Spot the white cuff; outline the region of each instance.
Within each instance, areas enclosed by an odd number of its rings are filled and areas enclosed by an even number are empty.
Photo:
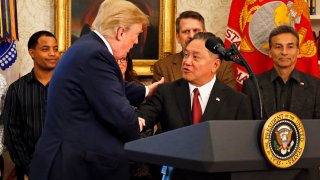
[[[146,85],[145,87],[146,91],[145,92],[145,96],[146,98],[149,93],[149,89]]]

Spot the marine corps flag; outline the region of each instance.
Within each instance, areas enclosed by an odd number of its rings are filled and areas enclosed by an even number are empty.
[[[309,9],[307,3],[303,0],[284,0],[280,1],[270,0],[233,0],[231,5],[229,18],[225,41],[226,47],[229,47],[232,42],[239,48],[241,53],[248,62],[255,74],[259,74],[271,69],[273,65],[272,61],[268,56],[268,38],[272,29],[280,25],[286,24],[295,27],[299,35],[300,57],[297,62],[296,66],[299,70],[313,75],[319,77],[318,64],[316,45],[313,36],[310,21]],[[237,81],[240,86],[242,85],[242,81],[248,78],[248,74],[244,67],[235,65]]]

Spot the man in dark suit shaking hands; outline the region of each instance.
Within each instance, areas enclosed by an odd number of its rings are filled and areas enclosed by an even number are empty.
[[[122,0],[105,0],[101,5],[97,16],[93,23],[93,31],[77,40],[64,55],[57,67],[51,79],[48,95],[47,111],[44,129],[36,147],[31,165],[30,178],[35,180],[66,179],[92,179],[124,180],[129,179],[129,164],[124,152],[124,143],[139,138],[139,126],[138,119],[131,105],[136,105],[142,102],[148,91],[152,93],[157,84],[153,84],[146,89],[143,85],[125,82],[116,60],[125,58],[133,45],[138,43],[138,36],[149,22],[147,16],[131,2]]]
[[[223,44],[222,40],[211,33],[207,32],[198,32],[190,41],[186,46],[184,52],[184,56],[181,69],[183,78],[170,83],[160,85],[156,91],[145,103],[140,106],[137,111],[140,117],[144,118],[146,121],[147,128],[151,128],[156,123],[160,122],[163,131],[167,131],[210,120],[227,120],[252,119],[252,113],[249,98],[245,95],[232,89],[216,78],[216,73],[221,63],[221,58],[218,54],[214,54],[205,47],[206,39],[213,38]],[[195,172],[183,172],[178,170],[174,170],[173,177],[178,177],[184,179],[218,178],[217,174],[211,174],[201,175]],[[221,179],[227,178],[228,174],[221,174]]]

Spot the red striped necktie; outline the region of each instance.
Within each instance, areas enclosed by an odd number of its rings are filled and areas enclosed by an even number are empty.
[[[193,91],[194,94],[193,99],[192,112],[193,118],[193,122],[194,124],[198,124],[201,120],[202,115],[202,111],[198,96],[200,95],[198,88],[195,88]]]

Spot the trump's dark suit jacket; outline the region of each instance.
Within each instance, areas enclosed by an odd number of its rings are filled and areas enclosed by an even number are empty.
[[[167,131],[190,125],[192,124],[191,103],[188,81],[181,79],[170,83],[160,85],[152,97],[147,100],[146,102],[139,106],[137,111],[139,115],[145,119],[150,127],[159,120],[163,131]],[[213,87],[205,110],[201,121],[214,120],[239,120],[252,119],[252,113],[250,103],[250,101],[246,95],[240,93],[225,85],[217,79]]]
[[[290,103],[289,111],[295,114],[301,119],[320,119],[320,79],[296,70],[295,69],[299,82],[294,81],[292,88],[292,93]],[[273,69],[257,76],[258,83],[262,98],[263,110],[263,119],[267,119],[277,112],[276,107],[276,96],[273,82],[271,76],[271,72],[275,70]],[[252,102],[255,119],[260,119],[260,114],[258,97],[252,81],[253,80],[249,79],[244,81],[242,91],[249,96]]]
[[[122,78],[121,72],[113,56],[111,55],[103,41],[93,31],[75,42],[64,55],[55,70],[49,86],[46,120],[42,135],[39,140],[32,161],[29,179],[37,180],[60,179],[114,179],[118,180],[123,179],[129,179],[129,174],[128,165],[123,146],[125,142],[139,138],[139,129],[137,117],[128,99],[137,104],[143,100],[145,93],[145,89],[143,85],[125,83]]]

